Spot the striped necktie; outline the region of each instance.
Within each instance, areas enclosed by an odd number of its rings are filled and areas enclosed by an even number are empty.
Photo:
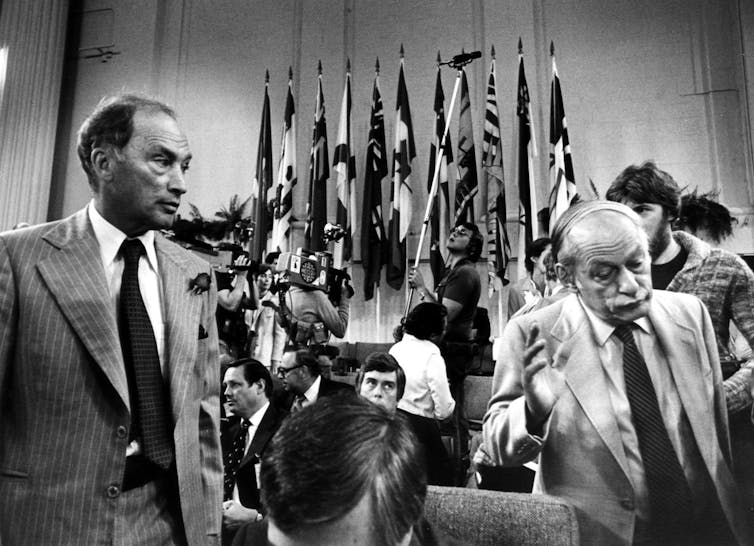
[[[621,325],[616,328],[614,333],[623,345],[623,364],[626,392],[630,404],[632,419],[637,436],[648,488],[650,507],[650,527],[654,529],[658,538],[676,536],[691,524],[694,512],[691,492],[677,455],[672,445],[661,414],[656,393],[644,359],[634,341],[632,325]]]
[[[224,500],[231,500],[233,497],[233,492],[236,482],[236,476],[242,460],[245,454],[246,444],[250,422],[246,419],[242,419],[240,425],[240,429],[238,434],[234,440],[230,451],[225,454],[224,467]]]

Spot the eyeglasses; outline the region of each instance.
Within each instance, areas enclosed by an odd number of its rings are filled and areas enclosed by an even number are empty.
[[[283,378],[284,378],[292,371],[303,366],[303,364],[299,364],[289,368],[284,368],[279,366],[275,372],[278,377]]]
[[[463,237],[469,237],[471,236],[471,232],[465,228],[463,227],[455,227],[455,228],[451,230],[450,234],[453,235]]]

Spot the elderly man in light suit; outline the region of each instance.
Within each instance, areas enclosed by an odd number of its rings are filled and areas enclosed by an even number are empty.
[[[730,470],[731,460],[725,402],[713,329],[706,309],[696,297],[652,290],[647,240],[637,215],[624,205],[597,201],[574,206],[561,217],[552,235],[559,279],[576,292],[548,307],[513,320],[506,327],[493,381],[493,394],[483,425],[484,451],[492,464],[516,466],[540,456],[534,491],[560,496],[575,506],[584,544],[750,544],[752,539]]]
[[[6,546],[18,544],[219,544],[222,494],[222,462],[219,438],[219,367],[217,363],[216,294],[209,265],[153,231],[170,227],[186,186],[183,178],[192,154],[170,107],[139,96],[123,95],[103,100],[79,131],[78,151],[94,197],[86,208],[63,220],[0,235],[0,542]],[[124,302],[125,294],[138,295]]]

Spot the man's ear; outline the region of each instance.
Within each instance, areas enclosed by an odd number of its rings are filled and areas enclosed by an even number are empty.
[[[557,276],[560,282],[565,286],[572,289],[575,285],[575,280],[570,268],[567,267],[560,263],[556,263],[555,266]]]
[[[93,172],[98,179],[108,181],[112,179],[115,162],[116,157],[113,148],[109,146],[104,147],[97,147],[93,148],[90,157]]]

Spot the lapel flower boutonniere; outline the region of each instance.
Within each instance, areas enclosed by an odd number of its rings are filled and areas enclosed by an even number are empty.
[[[211,278],[209,274],[205,272],[198,274],[195,278],[190,281],[189,288],[192,293],[196,295],[200,295],[208,290],[211,284]]]

